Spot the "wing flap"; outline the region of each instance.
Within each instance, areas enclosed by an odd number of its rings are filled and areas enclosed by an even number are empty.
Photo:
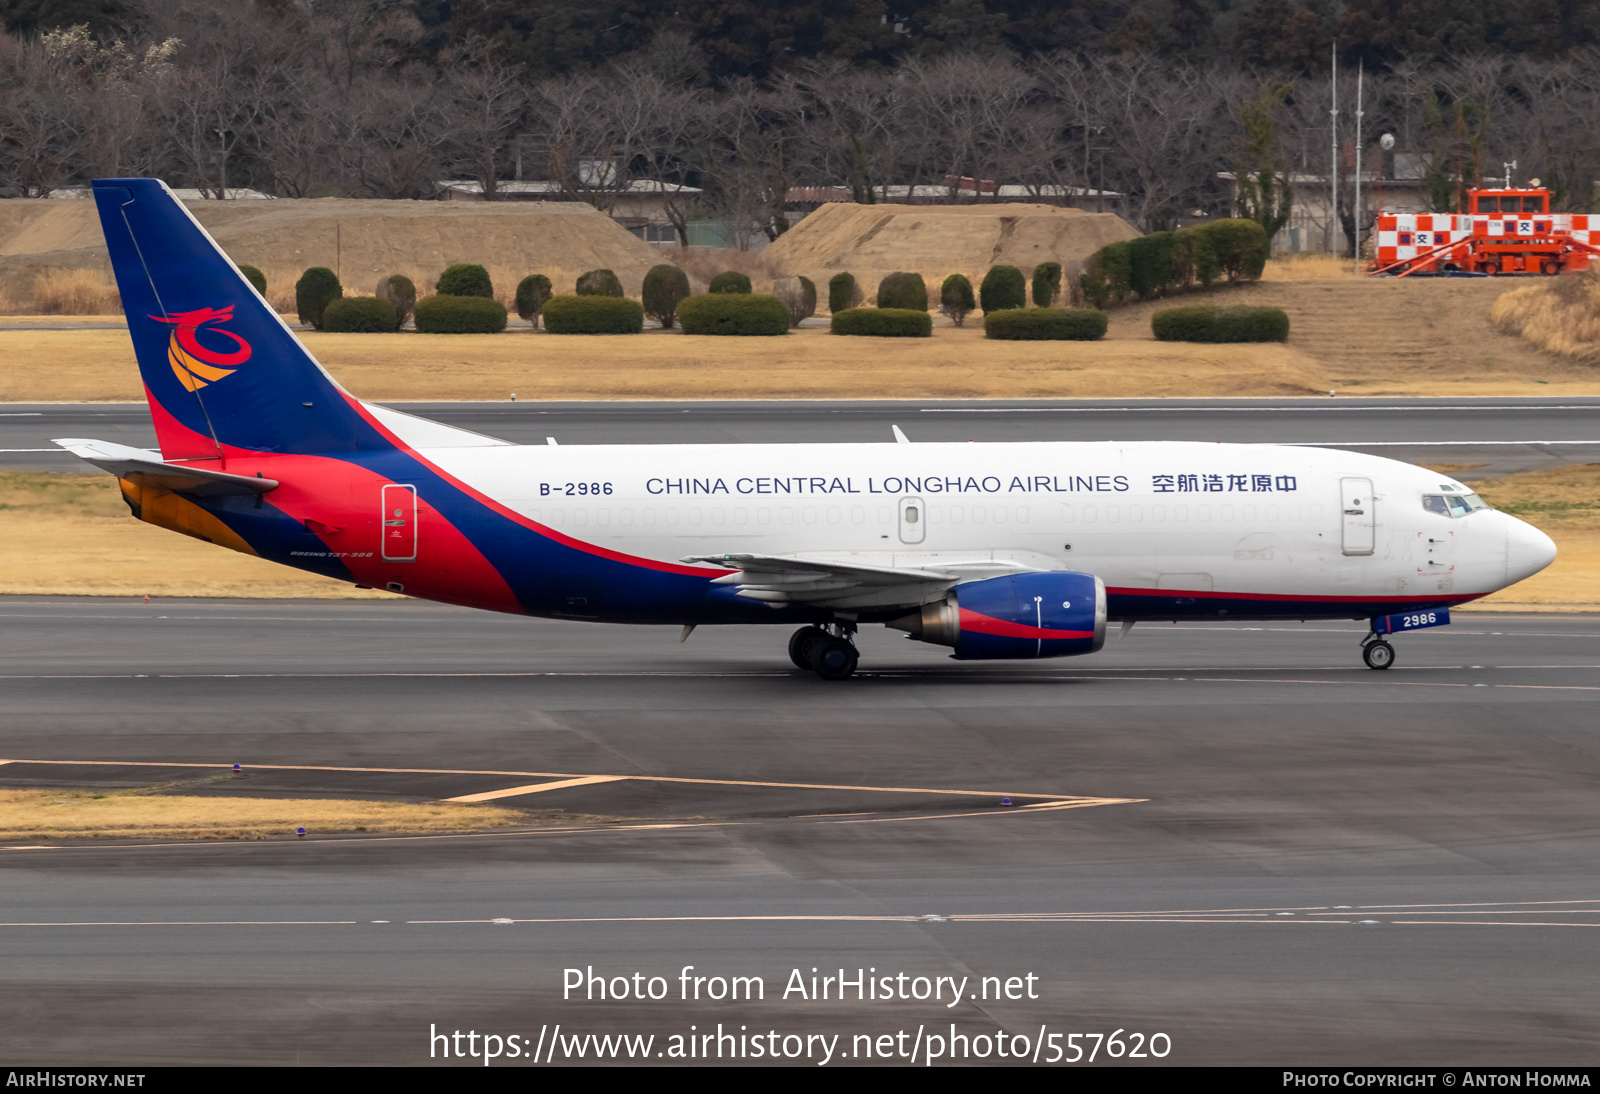
[[[687,557],[680,561],[730,567],[735,571],[713,580],[714,584],[735,586],[737,596],[776,606],[794,603],[852,609],[919,604],[938,597],[961,577],[944,570],[866,565],[800,556],[774,556],[740,553]]]

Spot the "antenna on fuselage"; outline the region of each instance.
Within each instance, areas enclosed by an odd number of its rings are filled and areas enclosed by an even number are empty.
[[[896,442],[900,444],[911,444],[910,440],[897,424],[891,426]]]

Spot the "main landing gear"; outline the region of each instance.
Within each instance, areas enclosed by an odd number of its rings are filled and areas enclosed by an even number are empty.
[[[825,627],[813,625],[801,628],[792,635],[789,644],[789,657],[799,669],[813,671],[825,680],[845,680],[853,674],[858,664],[859,655],[851,639],[856,629],[851,623],[835,623]]]
[[[1362,658],[1368,668],[1376,670],[1388,669],[1394,662],[1396,654],[1392,645],[1373,633],[1369,633],[1362,641]]]

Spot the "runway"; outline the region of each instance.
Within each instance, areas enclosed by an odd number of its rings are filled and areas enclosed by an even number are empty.
[[[1593,1061],[1600,987],[1592,973],[1600,927],[1599,617],[1459,613],[1454,626],[1400,637],[1397,667],[1380,674],[1359,667],[1359,624],[1143,626],[1092,658],[964,666],[877,627],[862,632],[863,672],[840,685],[789,669],[778,629],[703,628],[679,645],[676,630],[530,621],[419,603],[4,598],[0,616],[0,787],[122,787],[191,780],[202,792],[419,801],[476,796],[507,805],[567,810],[574,820],[517,832],[422,838],[321,836],[250,843],[120,844],[0,850],[0,1009],[12,1060],[44,1063],[441,1063],[430,1030],[527,1039],[500,1067],[575,1063],[572,1036],[655,1035],[646,1059],[722,1027],[726,1063],[757,1034],[814,1067],[835,1034],[830,1063],[917,1063],[980,1035],[993,1053],[1004,1030],[1009,1062],[1067,1063],[1067,1034],[1107,1063],[1106,1036],[1121,1029],[1119,1064],[1575,1064]],[[568,968],[612,984],[663,984],[663,999],[562,998]],[[889,978],[892,998],[837,998],[843,980]],[[762,999],[710,999],[736,976],[760,978]],[[198,785],[237,762],[242,778]]]
[[[895,423],[915,441],[1174,440],[1331,445],[1413,462],[1475,465],[1482,477],[1600,459],[1600,399],[1444,398],[1349,398],[1342,395],[1327,399],[1289,399],[1012,401],[451,403],[395,404],[396,408],[519,443],[615,444],[889,441]],[[51,438],[82,436],[153,448],[157,442],[144,404],[7,404],[0,407],[0,469],[80,472],[88,467],[50,443]]]

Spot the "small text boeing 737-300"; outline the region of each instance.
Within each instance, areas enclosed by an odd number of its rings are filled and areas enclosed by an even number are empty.
[[[1441,473],[1367,455],[1303,447],[1185,443],[907,443],[896,428],[896,443],[519,446],[363,402],[346,392],[323,369],[160,180],[108,179],[93,188],[155,425],[160,453],[84,438],[57,442],[116,476],[136,518],[232,549],[356,584],[459,605],[536,616],[621,623],[693,625],[744,623],[798,624],[788,648],[795,665],[840,680],[856,670],[856,627],[877,622],[953,649],[955,659],[1046,658],[1099,651],[1109,621],[1371,619],[1362,653],[1373,669],[1393,663],[1388,633],[1447,622],[1449,609],[1535,574],[1555,558],[1552,540]]]

